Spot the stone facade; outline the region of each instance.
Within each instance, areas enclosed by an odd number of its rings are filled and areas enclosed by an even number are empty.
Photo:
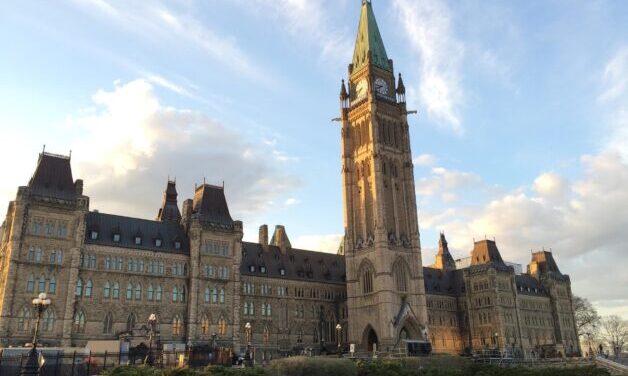
[[[26,186],[19,187],[15,200],[10,202],[0,236],[0,346],[23,345],[31,340],[35,320],[30,302],[39,291],[48,293],[53,303],[42,319],[40,342],[55,346],[83,346],[90,340],[128,339],[145,327],[149,314],[156,313],[159,343],[195,346],[214,344],[242,351],[246,345],[245,323],[252,323],[251,343],[258,359],[306,350],[335,351],[336,345],[354,343],[360,351],[405,349],[405,340],[430,341],[435,352],[459,353],[488,349],[511,350],[529,356],[557,352],[578,353],[569,277],[560,272],[551,252],[534,252],[526,273],[518,274],[503,261],[494,240],[475,241],[469,267],[457,268],[442,233],[435,265],[423,268],[404,87],[401,76],[395,81],[392,60],[388,59],[369,0],[363,2],[354,58],[349,68],[349,81],[341,86],[341,142],[345,235],[337,255],[292,248],[285,226],[277,226],[270,240],[267,225],[260,227],[258,243],[243,241],[243,222],[231,219],[223,187],[202,184],[179,208],[176,182],[168,181],[155,221],[90,211],[82,180],[73,180],[70,157],[41,152],[34,175]],[[135,338],[134,343],[148,340]]]

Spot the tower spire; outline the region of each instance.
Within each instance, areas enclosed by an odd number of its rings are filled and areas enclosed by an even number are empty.
[[[388,58],[372,7],[371,0],[362,0],[362,6],[357,36],[352,63],[354,71],[366,65],[370,62],[376,66],[387,70],[392,71],[392,67]]]

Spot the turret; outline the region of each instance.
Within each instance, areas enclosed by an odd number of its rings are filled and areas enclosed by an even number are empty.
[[[405,91],[405,86],[402,79],[401,73],[399,73],[398,79],[397,90],[396,88],[397,98],[399,103],[405,103],[406,101],[405,95],[406,89]]]
[[[452,256],[449,251],[447,241],[443,232],[441,232],[439,242],[439,249],[435,262],[431,267],[445,271],[455,270],[456,268],[455,262]]]
[[[348,108],[349,106],[349,95],[346,89],[345,82],[343,78],[341,85],[340,96],[341,109],[343,110]]]
[[[274,234],[271,240],[271,244],[278,247],[282,254],[286,254],[287,250],[291,249],[291,244],[288,237],[284,225],[276,225]]]
[[[168,180],[166,189],[163,194],[162,203],[157,216],[156,220],[163,222],[178,222],[182,219],[178,206],[177,200],[178,194],[176,188],[176,181],[172,181]]]

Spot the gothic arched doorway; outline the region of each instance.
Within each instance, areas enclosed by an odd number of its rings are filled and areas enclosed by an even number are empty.
[[[372,352],[375,346],[374,345],[378,343],[378,339],[377,335],[373,329],[374,328],[370,328],[368,329],[367,340],[367,351]]]

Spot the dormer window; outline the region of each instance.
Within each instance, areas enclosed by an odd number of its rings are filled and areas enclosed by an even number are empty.
[[[266,273],[266,268],[265,266],[261,266],[260,268],[260,272],[262,273]]]
[[[250,265],[249,267],[249,271],[251,272],[255,272],[256,268],[255,265]]]
[[[283,268],[280,269],[280,274],[281,276],[285,276],[285,269]]]
[[[155,246],[157,247],[161,247],[162,245],[162,240],[160,239],[155,239]]]
[[[142,238],[140,236],[136,236],[135,239],[135,244],[137,245],[141,245],[142,241]]]
[[[121,236],[119,233],[115,233],[114,235],[113,233],[113,241],[117,243],[120,242]]]
[[[98,231],[92,230],[90,236],[91,240],[95,240],[98,239]]]
[[[181,242],[179,241],[175,241],[174,244],[174,248],[178,250],[179,249],[181,248]]]

